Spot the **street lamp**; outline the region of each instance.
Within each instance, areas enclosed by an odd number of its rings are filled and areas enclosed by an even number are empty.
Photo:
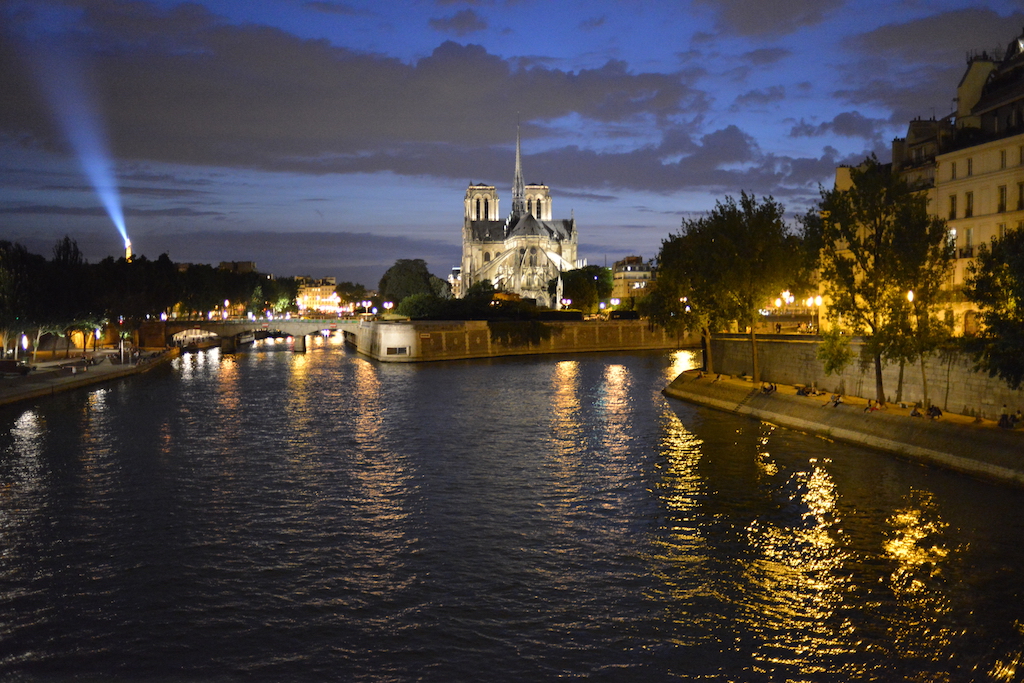
[[[559,301],[563,305],[563,309],[568,308],[568,307],[572,302],[572,300],[568,298],[564,298]]]
[[[372,301],[368,300],[364,300],[360,302],[362,307],[364,307],[364,313],[368,313],[369,311],[369,307],[372,303]]]
[[[391,310],[394,306],[394,303],[390,301],[385,301],[382,305],[385,310],[389,314]]]

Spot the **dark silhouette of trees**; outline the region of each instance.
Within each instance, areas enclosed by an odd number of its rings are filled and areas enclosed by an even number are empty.
[[[1024,382],[1024,230],[1009,231],[1003,238],[993,241],[991,248],[983,243],[979,248],[976,260],[968,268],[965,291],[966,297],[980,308],[980,332],[976,337],[967,339],[967,348],[973,355],[978,369],[986,372],[992,377],[997,376],[1004,380],[1011,389],[1019,389]]]
[[[590,265],[580,268],[561,272],[562,286],[562,298],[570,299],[572,308],[588,313],[596,312],[600,301],[609,297],[613,288],[613,279],[611,270],[601,266]],[[548,293],[554,295],[557,291],[558,278],[554,278],[548,282]]]
[[[399,259],[385,273],[379,281],[378,294],[383,300],[395,302],[400,305],[405,298],[417,294],[425,294],[438,295],[433,280],[438,280],[428,270],[426,262],[421,259]]]

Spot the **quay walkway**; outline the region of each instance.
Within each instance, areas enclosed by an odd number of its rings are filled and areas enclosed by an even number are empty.
[[[702,373],[694,369],[683,373],[662,391],[670,397],[741,415],[745,415],[773,424],[829,439],[877,449],[923,464],[952,470],[976,478],[1024,488],[1024,428],[1006,429],[998,427],[995,421],[945,412],[938,420],[910,416],[911,408],[890,403],[882,410],[867,411],[868,401],[863,398],[845,396],[836,407],[829,401],[830,395],[800,396],[795,386],[778,385],[776,390],[766,394],[748,379]]]
[[[95,364],[86,364],[83,358],[62,358],[30,363],[33,369],[26,375],[6,374],[0,378],[0,406],[51,396],[57,393],[146,372],[177,357],[181,350],[173,347],[164,350],[154,351],[142,351],[136,362],[127,361],[123,364],[118,363],[117,352],[101,352],[94,355]]]

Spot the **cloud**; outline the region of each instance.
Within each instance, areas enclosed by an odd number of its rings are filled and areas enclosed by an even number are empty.
[[[851,37],[842,45],[856,60],[838,70],[841,85],[833,92],[834,96],[851,105],[884,107],[892,112],[891,121],[904,124],[914,117],[931,114],[940,117],[952,111],[957,85],[965,70],[963,58],[966,53],[1000,50],[1017,34],[1016,28],[1024,24],[1024,13],[1018,11],[1006,17],[988,8],[970,8],[945,12],[905,22],[889,24]]]
[[[254,261],[260,271],[280,277],[307,275],[316,277],[335,276],[341,279],[359,282],[370,288],[375,288],[381,276],[398,258],[422,258],[428,262],[431,272],[440,277],[446,277],[452,264],[459,263],[461,246],[443,241],[351,232],[194,231],[186,232],[161,232],[133,233],[132,240],[135,253],[154,259],[165,253],[176,263],[202,263],[216,265],[223,261]],[[117,257],[123,253],[123,244],[115,231],[91,231],[78,229],[73,235],[88,262],[96,263],[109,256]],[[41,235],[35,231],[29,233],[5,235],[6,239],[23,244],[30,252],[49,257],[59,236]]]
[[[750,91],[737,97],[732,107],[733,110],[736,110],[749,107],[762,107],[774,103],[779,102],[785,99],[785,87],[777,85],[764,89],[758,89]]]
[[[804,27],[819,24],[824,20],[826,14],[845,5],[845,0],[776,0],[772,3],[761,0],[696,0],[697,4],[711,7],[717,16],[717,27],[722,31],[746,36],[767,35],[783,35],[792,33]]]
[[[809,123],[802,119],[791,129],[790,137],[814,137],[832,134],[848,137],[858,137],[870,140],[878,137],[889,124],[883,120],[867,118],[857,111],[840,113],[830,121],[821,123],[816,126]]]
[[[431,272],[440,277],[446,277],[452,263],[459,263],[461,246],[453,243],[397,236],[385,236],[368,233],[336,232],[302,232],[218,231],[214,232],[156,233],[132,236],[138,253],[158,255],[166,252],[174,262],[208,263],[215,264],[223,260],[255,261],[260,271],[282,276],[305,275],[320,277],[333,275],[374,288],[385,271],[399,258],[422,258],[428,262]]]
[[[333,14],[347,16],[356,16],[367,15],[368,11],[353,7],[347,4],[338,2],[333,2],[325,0],[311,0],[303,4],[305,8],[326,14]]]
[[[100,217],[104,218],[108,215],[105,209],[99,206],[79,207],[56,205],[13,205],[9,206],[0,206],[0,215],[40,215],[51,216]],[[197,210],[186,207],[172,207],[164,209],[142,209],[124,208],[124,214],[126,218],[149,218],[158,217],[191,218],[215,216],[221,216],[222,212]]]
[[[607,20],[607,16],[600,16],[587,19],[579,23],[578,28],[581,30],[594,30],[604,25]]]
[[[485,30],[489,25],[473,10],[468,8],[457,12],[454,16],[429,20],[429,24],[434,30],[445,33],[450,33],[462,37],[472,33]]]
[[[791,55],[792,51],[786,48],[775,47],[771,48],[763,48],[750,51],[740,55],[740,58],[749,63],[756,66],[761,66],[774,64]]]
[[[1003,16],[991,9],[977,7],[946,12],[901,23],[885,25],[874,30],[851,37],[847,46],[856,53],[892,58],[915,64],[936,64],[955,63],[960,68],[965,52],[1003,50],[1012,38],[1018,35],[1018,27],[1024,24],[1024,11]]]
[[[633,72],[625,62],[611,60],[597,68],[568,71],[537,64],[526,69],[479,46],[445,42],[414,63],[334,46],[323,40],[303,40],[275,29],[248,24],[231,25],[197,5],[165,12],[144,4],[110,4],[85,14],[80,29],[108,48],[89,65],[100,84],[100,105],[110,131],[114,155],[119,159],[316,174],[345,172],[368,165],[365,160],[395,160],[385,171],[432,173],[419,156],[425,150],[448,156],[435,165],[464,178],[480,167],[473,158],[506,146],[512,138],[517,110],[540,122],[574,116],[598,126],[632,126],[648,128],[698,115],[709,107],[708,95],[691,85],[692,73]],[[10,54],[0,67],[0,134],[16,135],[24,144],[59,150],[62,146],[33,95],[33,86]]]

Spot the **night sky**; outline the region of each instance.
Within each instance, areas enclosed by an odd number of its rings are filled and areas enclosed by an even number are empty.
[[[154,259],[165,251],[175,262],[255,261],[262,272],[353,280],[372,287],[397,258],[422,258],[442,278],[459,262],[464,191],[470,181],[497,185],[503,214],[510,210],[516,124],[521,120],[524,180],[551,186],[554,217],[578,219],[580,256],[602,266],[629,254],[655,257],[662,239],[727,194],[774,195],[795,219],[817,198],[819,184],[830,184],[837,164],[858,162],[872,152],[888,162],[891,139],[905,134],[909,119],[949,115],[968,52],[1002,48],[1024,28],[1021,0],[667,0],[660,2],[485,0],[392,1],[328,0],[0,0],[0,236],[48,256],[58,237],[72,235],[92,262],[123,253],[122,240],[82,166],[60,114],[77,93],[105,139],[134,250]]]

